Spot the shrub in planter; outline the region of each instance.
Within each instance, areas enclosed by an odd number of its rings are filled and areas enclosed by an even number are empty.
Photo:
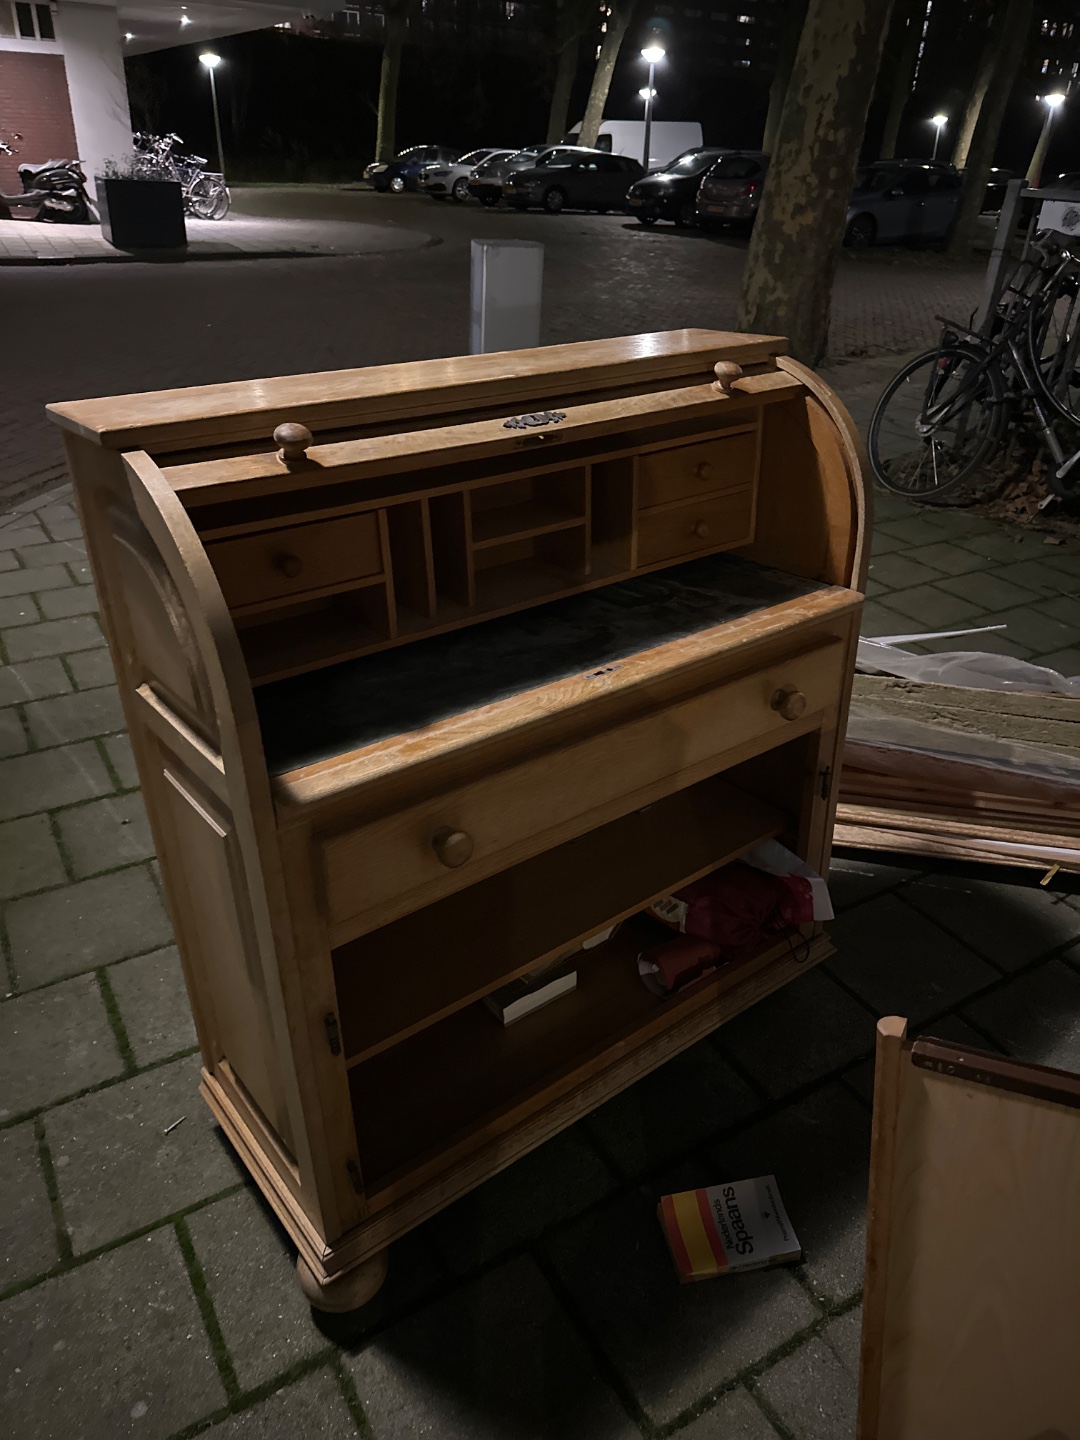
[[[180,183],[144,157],[136,155],[125,161],[107,161],[102,175],[96,177],[97,197],[103,235],[114,247],[127,250],[181,248],[187,244],[182,187]]]

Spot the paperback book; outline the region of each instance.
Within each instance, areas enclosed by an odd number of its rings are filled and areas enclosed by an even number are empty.
[[[682,1283],[793,1262],[802,1258],[802,1251],[778,1192],[774,1175],[663,1196],[657,1213]]]

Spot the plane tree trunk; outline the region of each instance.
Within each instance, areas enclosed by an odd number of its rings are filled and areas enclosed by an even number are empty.
[[[891,0],[810,0],[778,129],[777,142],[747,258],[740,294],[738,324],[741,330],[788,336],[790,354],[811,365],[818,364],[826,349],[831,293],[869,105],[878,71]]]
[[[636,0],[612,0],[606,31],[603,35],[578,143],[583,146],[595,146],[599,133],[617,59],[632,18]]]
[[[966,158],[960,204],[949,245],[949,254],[956,258],[965,258],[970,252],[984,200],[986,188],[1007,106],[1022,60],[1032,21],[1033,0],[1007,0],[1003,21],[998,32],[994,62]]]

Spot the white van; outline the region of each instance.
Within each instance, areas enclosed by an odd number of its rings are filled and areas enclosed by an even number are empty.
[[[652,121],[650,141],[649,170],[662,169],[684,151],[701,147],[703,143],[702,126],[697,122]],[[641,161],[644,153],[644,121],[603,120],[595,147],[620,156],[626,156]],[[563,143],[577,145],[582,121],[566,136]]]

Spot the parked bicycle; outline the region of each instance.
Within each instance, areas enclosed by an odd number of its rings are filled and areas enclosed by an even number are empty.
[[[894,377],[877,403],[869,426],[868,445],[873,472],[883,487],[906,498],[932,503],[955,492],[999,450],[1011,426],[1033,428],[1041,437],[1051,459],[1045,478],[1059,497],[1080,496],[1080,396],[1080,258],[1063,235],[1047,231],[1034,236],[987,322],[977,329],[938,316],[944,327],[937,347],[915,358]]]
[[[133,137],[136,155],[143,157],[154,173],[179,182],[182,186],[185,212],[193,217],[210,220],[223,220],[229,212],[231,199],[224,175],[206,170],[207,160],[185,149],[183,140],[175,132],[161,137],[140,132]]]

